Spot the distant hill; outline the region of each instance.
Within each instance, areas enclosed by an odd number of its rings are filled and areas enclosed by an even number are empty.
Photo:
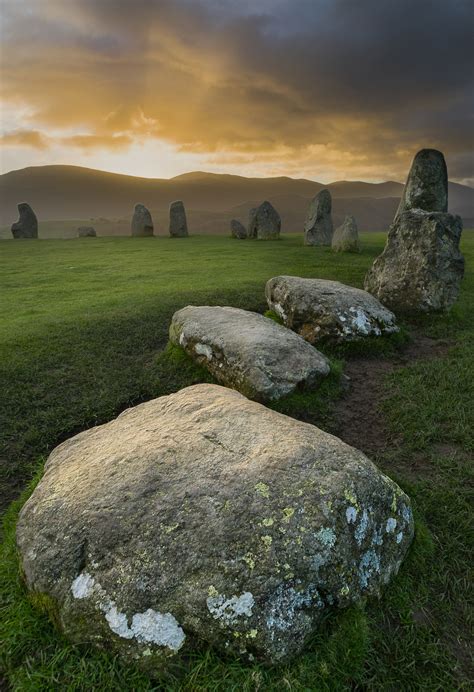
[[[391,222],[403,188],[402,184],[392,181],[375,184],[358,181],[338,181],[325,186],[318,182],[286,177],[264,178],[250,178],[234,175],[192,172],[169,179],[153,179],[128,176],[73,166],[39,166],[13,171],[0,176],[0,225],[9,227],[17,218],[17,203],[27,201],[34,209],[40,222],[40,234],[43,221],[102,219],[105,234],[128,233],[128,224],[135,203],[142,202],[153,212],[158,232],[167,233],[167,212],[170,202],[181,198],[187,207],[191,229],[199,233],[228,233],[230,219],[234,217],[246,221],[248,209],[266,199],[273,203],[282,216],[283,230],[287,232],[301,232],[310,198],[326,186],[333,194],[333,212],[335,224],[341,223],[346,213],[354,214],[362,231],[385,230]],[[466,226],[474,226],[474,189],[454,183],[449,183],[450,211],[462,215]],[[67,230],[66,235],[72,235],[74,230]]]

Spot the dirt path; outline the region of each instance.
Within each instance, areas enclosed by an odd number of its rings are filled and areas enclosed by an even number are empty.
[[[411,335],[411,341],[401,353],[389,358],[359,357],[348,359],[343,372],[349,379],[347,392],[336,402],[332,419],[331,432],[374,459],[386,449],[397,445],[397,438],[388,430],[382,410],[383,404],[388,395],[385,380],[386,376],[400,368],[418,360],[426,360],[443,356],[453,344],[450,340],[435,340],[414,332]]]

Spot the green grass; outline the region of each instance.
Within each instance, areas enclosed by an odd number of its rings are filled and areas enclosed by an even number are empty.
[[[460,302],[450,315],[420,319],[417,329],[434,338],[451,340],[454,345],[444,357],[410,365],[388,379],[385,412],[390,428],[401,442],[376,461],[412,496],[417,519],[416,540],[398,577],[387,588],[381,601],[345,611],[326,623],[303,655],[287,666],[271,669],[224,660],[208,649],[152,682],[140,672],[106,653],[70,646],[50,622],[47,603],[33,603],[26,593],[19,573],[13,533],[17,514],[39,476],[42,462],[52,447],[75,432],[111,418],[127,406],[211,378],[176,349],[166,348],[168,324],[173,311],[187,304],[227,304],[265,312],[264,287],[266,279],[280,273],[336,279],[360,287],[366,269],[383,244],[383,235],[366,235],[361,255],[332,254],[329,250],[303,248],[300,237],[287,237],[276,243],[242,243],[219,237],[192,237],[187,240],[110,238],[85,240],[2,243],[0,259],[4,319],[0,323],[1,434],[2,484],[5,499],[12,488],[30,487],[6,512],[0,567],[0,665],[14,690],[347,690],[449,690],[472,689],[468,642],[472,619],[472,501],[473,359],[474,327],[468,304],[473,298],[474,237],[466,234],[463,246],[468,270]],[[343,359],[352,357],[354,350],[326,350],[333,360],[333,374],[317,394],[298,393],[274,407],[298,418],[307,414],[324,426],[340,390],[339,375]],[[383,358],[404,345],[397,339],[368,344],[364,352]]]

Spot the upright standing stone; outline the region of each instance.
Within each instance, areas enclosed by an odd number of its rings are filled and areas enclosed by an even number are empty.
[[[305,245],[318,246],[331,246],[333,231],[333,223],[331,214],[332,206],[332,199],[329,190],[323,189],[312,200],[309,207],[304,227]]]
[[[257,238],[257,228],[256,223],[257,207],[249,209],[248,228],[248,238]]]
[[[243,224],[239,221],[233,218],[230,223],[231,233],[231,237],[238,239],[247,239],[247,230]]]
[[[92,227],[86,226],[82,226],[77,229],[78,233],[78,237],[96,237],[97,235],[96,230]]]
[[[383,252],[374,262],[365,279],[365,288],[393,310],[403,312],[426,312],[449,309],[457,299],[464,270],[464,259],[459,249],[459,244],[462,231],[461,217],[446,213],[448,193],[446,166],[442,153],[435,150],[422,150],[415,157],[395,219],[389,230],[387,242]]]
[[[136,204],[131,224],[131,234],[135,237],[146,237],[153,236],[153,231],[154,229],[151,215],[148,209],[142,204]]]
[[[424,149],[417,153],[413,161],[396,215],[395,220],[404,212],[414,209],[419,209],[429,212],[448,212],[448,180],[446,163],[443,154],[439,151],[432,149]]]
[[[170,213],[169,232],[171,237],[188,237],[188,229],[185,208],[182,201],[178,200],[171,203],[169,213]]]
[[[269,201],[265,201],[256,209],[250,211],[251,217],[249,221],[249,237],[253,237],[262,240],[270,240],[279,238],[281,227],[281,217]],[[250,235],[250,230],[253,234]]]
[[[38,222],[35,214],[29,204],[25,203],[18,203],[19,218],[18,221],[13,224],[11,228],[12,235],[15,239],[34,238],[38,238]]]
[[[338,227],[334,233],[332,241],[332,249],[336,252],[360,252],[360,248],[358,232],[358,228],[354,216],[350,215],[347,215],[342,225]]]

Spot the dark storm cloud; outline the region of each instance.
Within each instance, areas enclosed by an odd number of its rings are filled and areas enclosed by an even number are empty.
[[[340,156],[341,169],[402,177],[413,151],[422,146],[437,146],[447,153],[452,178],[472,176],[472,72],[473,4],[457,0],[269,0],[261,2],[202,0],[45,0],[40,2],[6,2],[4,38],[5,99],[31,107],[31,120],[23,128],[64,127],[87,128],[91,144],[109,142],[111,148],[137,137],[158,137],[172,141],[187,151],[218,152],[229,159],[259,152],[276,155],[304,172],[311,157],[316,155],[335,165]]]

